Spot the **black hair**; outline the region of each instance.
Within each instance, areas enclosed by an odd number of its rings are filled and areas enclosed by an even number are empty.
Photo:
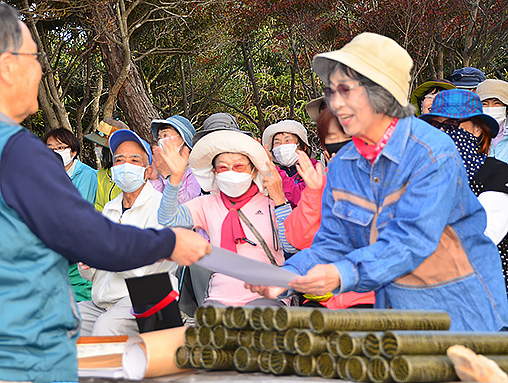
[[[63,128],[59,128],[50,131],[43,137],[43,141],[46,145],[49,138],[54,138],[59,141],[69,146],[72,152],[76,152],[75,157],[79,156],[81,150],[79,141],[76,137],[70,130]]]

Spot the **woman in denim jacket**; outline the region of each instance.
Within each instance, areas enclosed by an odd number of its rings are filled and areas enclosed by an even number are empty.
[[[303,250],[285,262],[284,268],[300,274],[289,286],[298,291],[318,295],[331,291],[335,293],[376,291],[376,308],[446,310],[452,318],[451,330],[500,331],[508,321],[508,305],[497,247],[484,234],[486,223],[485,212],[469,187],[466,172],[453,142],[446,134],[415,118],[407,99],[412,61],[407,52],[390,38],[371,33],[362,33],[340,50],[317,55],[314,59],[314,70],[327,86],[324,93],[331,109],[338,118],[345,132],[353,137],[353,145],[348,145],[331,160],[322,205],[322,222],[311,248]],[[281,288],[250,286],[252,290],[271,296],[281,294]]]

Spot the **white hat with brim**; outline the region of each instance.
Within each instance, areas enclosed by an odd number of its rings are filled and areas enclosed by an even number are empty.
[[[488,79],[478,84],[476,91],[476,95],[477,93],[482,101],[493,98],[496,98],[504,104],[508,106],[508,82],[496,79]]]
[[[357,36],[342,48],[340,50],[318,54],[313,59],[314,72],[328,85],[329,77],[334,66],[339,62],[359,73],[384,88],[404,107],[408,105],[409,86],[411,77],[410,73],[413,61],[407,51],[392,39],[378,34],[366,32]]]
[[[302,124],[294,120],[283,120],[271,125],[270,125],[264,130],[262,138],[262,145],[268,145],[268,149],[271,151],[273,148],[273,138],[276,134],[281,133],[289,133],[293,134],[297,136],[310,148],[306,129]]]
[[[258,171],[254,180],[260,191],[263,191],[263,177],[270,173],[270,169],[266,163],[269,161],[268,155],[262,145],[254,139],[243,133],[231,130],[222,130],[209,133],[200,139],[194,146],[189,158],[189,165],[197,180],[203,190],[218,193],[219,189],[215,181],[215,175],[212,171],[213,167],[212,162],[215,157],[222,153],[237,153],[242,154],[248,157]]]

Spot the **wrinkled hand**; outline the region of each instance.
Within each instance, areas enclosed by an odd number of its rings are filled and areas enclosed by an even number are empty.
[[[260,285],[251,285],[247,283],[245,283],[244,287],[255,293],[257,293],[268,299],[275,299],[281,294],[288,290],[282,287],[268,287]]]
[[[281,178],[277,169],[273,163],[267,161],[266,163],[270,170],[269,174],[263,178],[263,186],[268,192],[269,197],[274,201],[275,205],[280,205],[286,203],[286,198],[284,192]]]
[[[297,170],[299,174],[305,182],[307,186],[313,189],[321,189],[323,184],[323,168],[321,163],[318,163],[315,169],[310,159],[305,152],[298,150],[297,152],[299,160],[296,166]]]
[[[340,275],[336,267],[332,264],[318,264],[311,269],[305,276],[301,276],[291,281],[288,285],[295,290],[304,293],[321,296],[327,294],[327,293],[336,289],[340,286]]]
[[[153,163],[155,168],[158,172],[163,178],[167,178],[170,174],[171,173],[169,168],[161,154],[162,150],[163,149],[157,146],[152,147],[153,157]]]
[[[156,150],[160,155],[163,159],[169,169],[171,174],[170,179],[170,183],[173,185],[178,185],[180,182],[186,169],[190,153],[189,149],[185,144],[180,152],[179,147],[176,141],[169,139],[164,139],[163,142],[164,146],[163,151],[160,147]]]
[[[194,263],[211,252],[211,245],[199,234],[191,230],[180,228],[172,228],[176,236],[176,241],[174,249],[171,255],[171,260],[182,266],[186,266]]]

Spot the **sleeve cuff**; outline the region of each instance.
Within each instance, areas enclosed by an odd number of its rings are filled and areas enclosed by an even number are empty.
[[[359,280],[358,271],[352,262],[346,259],[345,259],[332,264],[338,269],[340,277],[340,287],[331,292],[335,294],[339,294],[345,292],[352,291],[356,286]]]

